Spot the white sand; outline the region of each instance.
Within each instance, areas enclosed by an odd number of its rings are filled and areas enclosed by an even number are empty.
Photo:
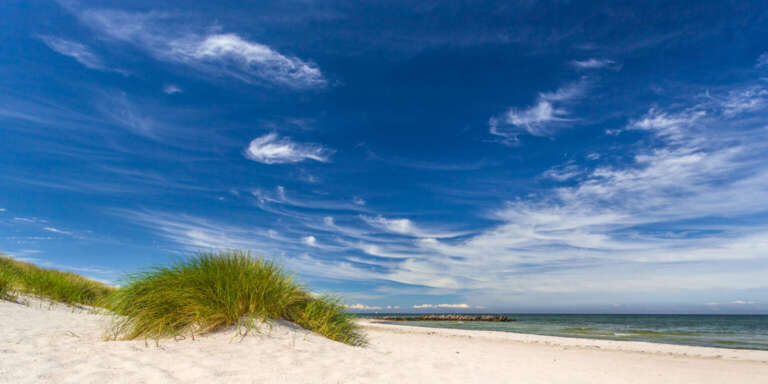
[[[663,345],[646,343],[602,341],[490,332],[434,329],[376,324],[369,321],[360,321],[371,341],[368,348],[356,348],[336,343],[286,324],[275,325],[270,333],[234,338],[231,330],[189,340],[162,342],[158,349],[151,341],[147,347],[143,341],[106,342],[101,339],[106,322],[97,315],[59,305],[51,309],[36,302],[28,306],[0,301],[0,383],[322,383],[567,383],[768,383],[768,352]]]

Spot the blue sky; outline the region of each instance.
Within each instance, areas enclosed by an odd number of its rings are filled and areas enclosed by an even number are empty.
[[[181,5],[151,1],[11,1],[0,4],[0,248],[5,254],[115,283],[125,273],[175,260],[201,250],[239,247],[277,260],[313,290],[339,292],[351,307],[363,311],[443,311],[768,313],[768,8],[759,2],[645,2],[637,6],[609,2],[545,1],[451,3],[447,2],[191,1]]]

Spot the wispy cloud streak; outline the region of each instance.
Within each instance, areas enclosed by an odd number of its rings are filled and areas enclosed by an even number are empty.
[[[378,228],[390,233],[415,237],[428,238],[447,238],[460,236],[463,234],[459,232],[445,232],[425,229],[413,223],[410,219],[404,218],[398,218],[390,219],[380,215],[375,217],[361,216],[361,219],[371,226],[377,228]]]
[[[40,39],[50,48],[59,54],[71,57],[84,66],[91,69],[102,71],[109,71],[127,74],[127,72],[106,65],[103,59],[86,46],[78,42],[73,41],[51,36],[41,36]]]
[[[598,69],[615,66],[616,63],[612,60],[606,59],[601,59],[591,58],[584,60],[575,60],[571,62],[571,65],[578,69],[584,70],[593,69]]]
[[[296,163],[308,160],[313,160],[321,162],[328,162],[330,156],[334,151],[326,148],[319,144],[309,143],[297,143],[286,137],[281,137],[274,133],[270,133],[263,136],[253,139],[246,150],[245,155],[248,159],[266,164]]]
[[[133,13],[114,10],[102,10],[90,9],[78,12],[81,20],[101,33],[113,39],[133,44],[145,50],[157,59],[190,66],[204,72],[232,77],[248,83],[270,83],[295,88],[310,88],[326,86],[327,81],[316,65],[297,58],[282,54],[269,46],[249,40],[235,33],[220,33],[216,31],[202,32],[181,24],[175,16],[167,13]]]
[[[501,115],[492,117],[489,121],[490,133],[503,138],[505,143],[515,143],[519,141],[519,136],[525,133],[535,136],[550,136],[563,125],[574,121],[564,105],[583,96],[587,89],[587,81],[583,79],[577,82],[551,92],[544,92],[539,94],[535,103],[531,106],[524,108],[512,107]]]

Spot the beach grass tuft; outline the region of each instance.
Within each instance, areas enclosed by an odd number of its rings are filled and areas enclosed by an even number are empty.
[[[116,288],[91,280],[79,275],[72,273],[43,268],[4,256],[0,256],[0,298],[13,298],[13,292],[31,295],[70,305],[79,304],[94,306],[98,306],[105,297]]]
[[[230,251],[201,253],[166,267],[156,267],[128,277],[122,288],[113,292],[105,301],[106,307],[115,313],[112,336],[116,339],[157,338],[190,336],[231,326],[235,326],[246,333],[254,327],[257,321],[284,319],[321,334],[331,339],[353,345],[363,345],[364,339],[339,301],[329,297],[314,297],[272,262],[253,257],[248,252]]]
[[[318,297],[310,297],[303,305],[297,316],[291,319],[304,328],[312,330],[325,336],[331,339],[352,345],[361,346],[365,345],[366,341],[354,322],[355,316],[347,312],[339,299],[332,296],[322,296]]]
[[[13,289],[11,277],[6,275],[3,270],[0,270],[0,300],[13,300],[12,287]]]

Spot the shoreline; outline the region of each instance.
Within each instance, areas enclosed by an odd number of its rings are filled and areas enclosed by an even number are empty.
[[[410,321],[400,321],[379,317],[358,317],[358,320],[386,325],[405,326],[411,326],[421,328],[472,331],[483,331],[524,335],[600,341],[629,342],[637,342],[664,345],[732,350],[761,351],[768,352],[767,343],[733,341],[725,339],[729,335],[723,335],[718,340],[714,335],[700,341],[696,336],[703,336],[694,330],[690,331],[690,335],[695,335],[692,339],[669,337],[648,337],[638,336],[635,332],[639,334],[643,332],[654,334],[664,335],[666,331],[652,331],[642,330],[636,331],[629,329],[620,331],[608,329],[602,331],[598,328],[586,328],[600,331],[594,335],[587,333],[575,333],[557,332],[558,328],[554,328],[552,332],[548,332],[537,329],[537,332],[529,331],[523,327],[508,328],[504,327],[496,328],[483,328],[482,325],[475,327],[466,327],[464,323],[475,324],[481,324],[486,322],[466,321],[461,321],[456,326],[450,325],[444,326],[444,321],[415,321],[420,324],[414,324]],[[763,317],[768,321],[768,315],[757,315]],[[756,337],[768,336],[768,334],[764,335],[756,334]],[[612,337],[609,332],[617,332]],[[670,335],[679,336],[672,331]],[[683,332],[683,336],[689,336]]]
[[[361,318],[356,321],[365,329],[385,329],[389,332],[413,334],[439,335],[445,337],[472,338],[484,338],[489,340],[528,344],[540,344],[559,347],[626,352],[646,353],[663,355],[751,361],[762,362],[768,364],[768,351],[754,349],[726,348],[637,341],[611,340],[579,337],[553,336],[502,331],[482,330],[470,330],[450,328],[437,328],[394,323],[387,323],[371,318]]]

